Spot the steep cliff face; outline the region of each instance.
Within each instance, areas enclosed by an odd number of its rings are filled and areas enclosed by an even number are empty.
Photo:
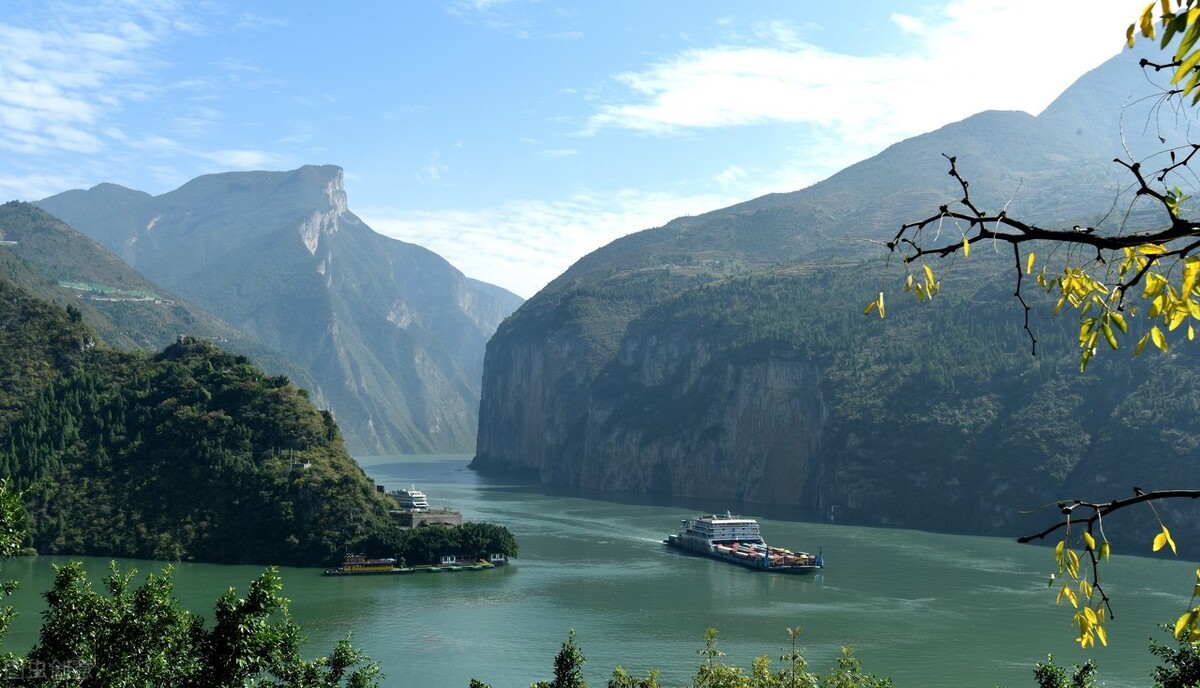
[[[1133,114],[1120,108],[1136,96],[1109,103],[1112,113],[1096,115],[1107,93],[1137,94],[1137,59],[1125,55],[1082,82],[1043,117],[992,111],[899,144],[806,190],[765,197],[627,236],[583,258],[510,317],[489,343],[485,361],[476,470],[522,471],[552,485],[699,499],[719,510],[741,503],[778,505],[799,514],[859,522],[965,532],[1013,534],[1032,529],[1022,512],[1105,484],[1105,476],[1161,476],[1175,481],[1200,468],[1188,437],[1200,434],[1194,413],[1200,390],[1170,380],[1191,380],[1196,356],[1175,352],[1167,361],[1100,356],[1079,376],[1077,333],[1068,320],[1036,319],[1037,357],[1032,356],[1020,305],[1012,298],[1012,257],[972,253],[969,271],[934,263],[944,284],[935,305],[919,306],[911,295],[889,294],[886,321],[861,316],[863,305],[905,274],[881,248],[901,223],[924,217],[962,193],[948,184],[944,153],[957,155],[980,205],[1054,226],[1100,222],[1129,201],[1119,197],[1110,152],[1120,131],[1094,124]],[[1131,469],[1142,457],[1125,429],[1163,427],[1170,432],[1154,441],[1156,467]],[[1178,524],[1196,523],[1194,507],[1173,507]],[[1054,308],[1027,289],[1024,295],[1038,314]],[[948,221],[936,231],[958,232]],[[1152,391],[1139,381],[1158,379]]]

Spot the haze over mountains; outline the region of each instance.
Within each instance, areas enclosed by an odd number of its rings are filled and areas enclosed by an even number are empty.
[[[89,236],[156,283],[188,299],[284,355],[308,371],[339,422],[352,454],[470,452],[473,450],[483,346],[501,320],[520,304],[520,298],[502,289],[467,278],[431,251],[376,234],[348,209],[340,167],[305,166],[289,172],[251,172],[205,175],[159,197],[109,184],[55,195],[36,204]]]
[[[1158,151],[1188,125],[1160,107],[1133,53],[1125,53],[1082,78],[1038,117],[1018,112],[985,112],[931,133],[906,140],[807,189],[758,199],[624,237],[584,258],[521,307],[488,344],[475,469],[530,474],[545,483],[604,491],[685,497],[721,510],[738,503],[771,504],[808,516],[943,530],[1008,534],[1041,528],[1018,511],[1070,496],[1103,498],[1188,482],[1200,468],[1192,439],[1200,435],[1194,409],[1200,405],[1196,351],[1182,348],[1170,358],[1107,352],[1081,377],[1073,318],[1048,319],[1051,306],[1026,289],[1037,310],[1038,355],[1033,358],[1013,293],[1011,252],[973,251],[970,271],[955,269],[962,259],[930,263],[946,283],[936,303],[920,308],[900,290],[905,269],[881,247],[903,223],[933,215],[941,205],[962,197],[942,154],[955,156],[979,206],[1055,227],[1121,221],[1130,181],[1111,158]],[[880,289],[889,291],[888,319],[862,318],[862,308]],[[1184,506],[1178,526],[1197,523],[1195,506]],[[935,230],[958,235],[950,224]]]

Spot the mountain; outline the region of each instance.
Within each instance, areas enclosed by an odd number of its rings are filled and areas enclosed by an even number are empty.
[[[158,353],[116,351],[101,344],[76,309],[49,303],[0,275],[0,457],[0,472],[22,496],[29,512],[31,543],[41,552],[237,563],[320,565],[332,562],[345,547],[394,536],[386,499],[348,454],[330,413],[319,411],[286,377],[265,375],[244,357],[222,351],[209,341],[184,336]]]
[[[39,298],[78,311],[100,340],[114,348],[156,351],[174,342],[179,335],[185,333],[214,341],[227,350],[248,356],[270,373],[286,375],[298,385],[309,390],[316,403],[325,404],[316,381],[294,361],[142,276],[100,245],[33,204],[14,201],[0,206],[0,257],[6,277]]]
[[[309,371],[336,416],[352,454],[470,452],[474,444],[484,345],[499,323],[522,302],[506,290],[469,279],[429,250],[377,234],[349,210],[340,167],[308,166],[288,172],[246,172],[205,175],[159,197],[109,184],[57,194],[36,204],[108,248],[136,270],[288,356]]]
[[[942,155],[954,155],[978,205],[1054,226],[1101,223],[1122,202],[1126,178],[1111,157],[1122,148],[1116,123],[1149,116],[1136,54],[1122,54],[1080,80],[1041,115],[989,111],[898,144],[807,189],[764,197],[624,237],[588,255],[537,294],[501,325],[487,348],[476,457],[471,467],[486,472],[527,474],[552,485],[692,500],[714,510],[763,504],[803,517],[990,534],[1040,530],[1043,522],[1017,512],[1072,496],[1113,498],[1138,484],[1147,489],[1186,484],[1200,467],[1188,437],[1199,436],[1196,352],[1130,360],[1125,352],[1104,356],[1080,377],[1076,339],[1069,319],[1035,319],[1037,356],[1023,327],[1023,311],[1012,295],[1012,255],[976,247],[970,271],[957,269],[960,258],[932,264],[945,281],[936,302],[921,306],[897,288],[905,268],[882,248],[904,222],[922,219],[961,195]],[[862,317],[862,308],[880,289],[893,290],[886,320]],[[1024,294],[1040,315],[1053,308],[1035,287]],[[1169,506],[1187,514],[1171,524],[1194,529],[1196,508]],[[1153,144],[1153,137],[1129,137],[1131,148]],[[1152,466],[1132,459],[1154,455]]]

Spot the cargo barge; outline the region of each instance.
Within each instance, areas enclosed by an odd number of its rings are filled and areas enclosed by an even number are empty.
[[[473,557],[443,556],[438,564],[406,566],[400,564],[393,558],[369,559],[361,555],[348,554],[340,566],[324,570],[323,575],[330,576],[392,575],[422,573],[433,573],[484,570],[508,564],[508,558],[502,554],[494,554],[485,559]]]
[[[822,570],[824,566],[822,551],[815,554],[794,551],[767,545],[762,538],[758,523],[755,519],[732,516],[728,513],[724,516],[712,515],[682,519],[679,533],[668,537],[663,543],[674,548],[758,570],[792,574],[805,574]]]

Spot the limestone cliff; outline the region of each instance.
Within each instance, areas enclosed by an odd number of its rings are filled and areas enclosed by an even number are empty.
[[[1200,405],[1196,352],[1173,352],[1171,359],[1131,359],[1123,352],[1093,359],[1086,376],[1079,376],[1077,342],[1069,320],[1036,319],[1037,356],[1032,356],[1020,306],[1012,297],[1012,256],[972,253],[970,271],[938,267],[945,284],[936,304],[923,307],[899,291],[904,268],[889,262],[881,246],[903,222],[926,216],[962,193],[950,185],[942,153],[956,154],[980,205],[1046,223],[1099,223],[1114,205],[1119,168],[1104,158],[1119,130],[1099,126],[1121,113],[1122,99],[1102,114],[1089,94],[1068,93],[1043,117],[993,111],[901,143],[806,190],[773,195],[624,237],[582,259],[514,313],[487,344],[475,470],[525,473],[547,484],[698,500],[716,510],[743,504],[774,505],[796,515],[960,532],[1017,534],[1042,527],[1023,512],[1070,496],[1113,498],[1133,488],[1138,475],[1156,477],[1156,488],[1189,483],[1200,464],[1188,438],[1200,435],[1193,409]],[[1114,72],[1129,66],[1128,80],[1142,77],[1127,55],[1076,88],[1115,91]],[[891,290],[886,321],[862,317],[862,308],[883,288]],[[1172,505],[1174,526],[1198,523],[1196,505]],[[1154,445],[1154,464],[1146,466],[1138,443]],[[1036,313],[1054,310],[1027,291]]]

